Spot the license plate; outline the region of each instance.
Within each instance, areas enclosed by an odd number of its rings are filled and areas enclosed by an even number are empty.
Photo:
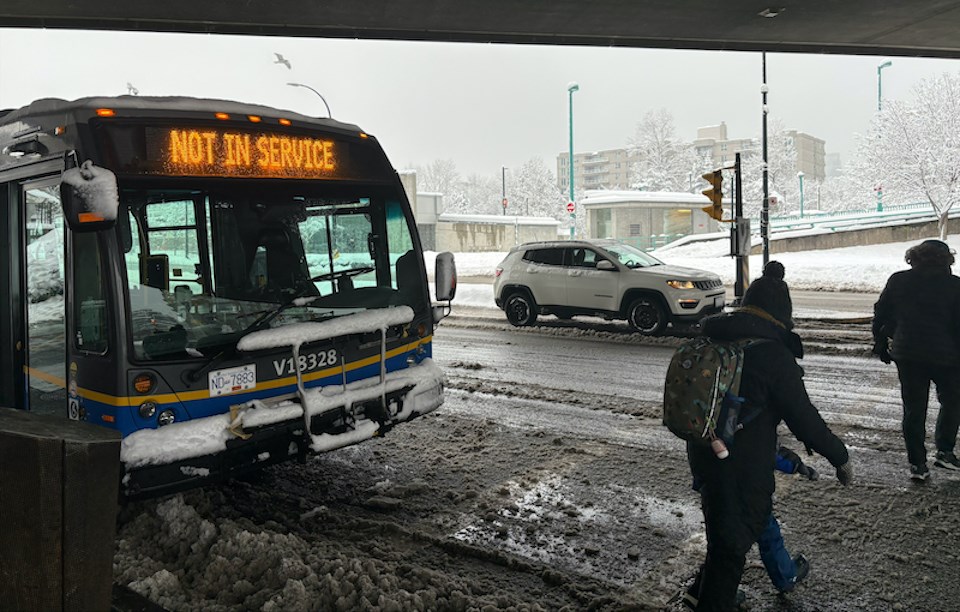
[[[714,307],[721,308],[723,308],[725,304],[725,296],[719,296],[714,298]]]
[[[242,366],[214,371],[208,373],[209,392],[211,397],[221,396],[255,388],[257,379],[256,374],[256,364],[250,364]]]

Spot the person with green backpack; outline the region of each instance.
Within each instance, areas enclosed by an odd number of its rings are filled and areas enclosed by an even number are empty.
[[[711,442],[724,441],[723,453],[718,451],[718,445],[687,440],[688,461],[695,479],[701,483],[700,492],[707,539],[707,554],[698,574],[692,596],[698,610],[735,610],[739,607],[738,591],[747,553],[763,532],[772,514],[772,497],[775,486],[774,473],[778,444],[777,429],[782,420],[801,443],[825,457],[835,468],[838,480],[844,485],[852,483],[853,471],[848,452],[843,442],[830,430],[809,398],[802,378],[803,372],[797,361],[803,354],[802,341],[793,331],[792,306],[782,264],[772,260],[744,294],[740,308],[703,319],[702,334],[710,339],[730,343],[751,339],[750,343],[742,343],[742,369],[736,396],[738,417],[732,428],[723,423],[724,434],[711,435]]]

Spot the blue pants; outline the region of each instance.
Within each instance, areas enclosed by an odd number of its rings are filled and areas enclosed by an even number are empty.
[[[780,528],[775,516],[771,512],[766,526],[757,541],[762,561],[773,584],[781,592],[791,590],[796,576],[796,567],[794,561],[785,547]]]

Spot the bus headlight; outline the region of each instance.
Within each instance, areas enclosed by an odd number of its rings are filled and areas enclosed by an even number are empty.
[[[139,414],[142,418],[147,419],[153,417],[156,412],[157,406],[155,402],[151,401],[145,401],[140,405],[138,410]]]
[[[175,422],[175,414],[172,409],[168,409],[161,412],[158,417],[158,424],[162,426],[171,424]]]

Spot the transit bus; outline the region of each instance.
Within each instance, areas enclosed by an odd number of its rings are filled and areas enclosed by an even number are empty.
[[[432,360],[433,327],[448,313],[457,283],[452,254],[436,255],[436,302],[431,301],[421,245],[412,211],[399,178],[376,139],[353,125],[260,106],[217,100],[120,96],[75,100],[44,99],[0,114],[0,352],[0,406],[66,417],[116,429],[121,433],[122,495],[136,498],[198,486],[260,467],[362,442],[442,405],[444,376]]]

